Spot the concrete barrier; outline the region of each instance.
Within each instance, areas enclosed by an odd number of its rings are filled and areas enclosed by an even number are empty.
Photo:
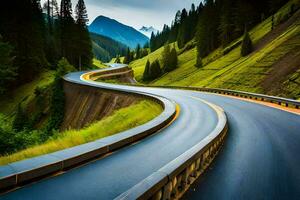
[[[165,127],[171,122],[173,121],[178,111],[175,103],[165,98],[140,92],[135,92],[123,90],[119,90],[105,86],[106,87],[96,86],[89,86],[108,90],[112,90],[123,93],[128,93],[140,96],[149,99],[158,103],[162,106],[164,110],[159,116],[147,123],[129,130],[101,139],[67,149],[29,159],[9,164],[4,166],[0,166],[0,190],[2,191],[22,185],[27,183],[73,167],[89,161],[93,159],[98,158],[108,153],[125,146],[133,143],[155,133]],[[83,84],[83,82],[72,82],[66,78],[63,80],[73,84]],[[86,74],[84,78],[89,78],[90,74]]]
[[[176,89],[191,90],[205,92],[220,94],[228,95],[245,98],[272,103],[274,103],[282,106],[291,108],[300,109],[300,101],[284,98],[259,94],[247,92],[232,90],[221,89],[213,88],[207,88],[193,87],[185,86],[187,87],[177,86],[150,86],[148,87],[167,88]]]
[[[199,177],[209,165],[217,154],[223,143],[228,129],[227,119],[223,110],[217,106],[206,102],[210,106],[215,110],[218,116],[218,123],[215,129],[205,138],[197,144],[175,159],[131,188],[114,199],[119,200],[148,199],[163,200],[176,199],[180,198],[197,177]]]
[[[136,85],[134,86],[148,87],[165,88],[176,89],[191,90],[205,92],[220,94],[236,96],[237,97],[247,98],[266,102],[273,103],[283,106],[293,108],[300,109],[300,101],[284,98],[273,96],[266,95],[247,92],[233,90],[214,88],[203,88],[199,87],[183,86],[156,86],[140,85]],[[117,68],[109,69],[113,72],[116,72],[128,69],[126,65],[121,65],[121,66]],[[100,74],[101,76],[101,72],[99,72]]]

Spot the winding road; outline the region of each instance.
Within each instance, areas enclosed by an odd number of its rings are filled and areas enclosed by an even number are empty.
[[[180,107],[180,115],[172,124],[158,133],[117,151],[103,158],[58,175],[28,185],[0,196],[0,199],[31,199],[70,199],[74,200],[89,199],[113,199],[129,189],[192,147],[212,132],[218,122],[217,114],[205,101],[215,104],[224,109],[229,123],[229,132],[224,146],[207,172],[194,182],[189,191],[185,195],[183,199],[300,199],[300,115],[294,114],[270,107],[229,97],[213,94],[173,89],[151,88],[109,84],[82,80],[81,77],[85,72],[75,72],[67,75],[66,79],[80,84],[112,89],[142,92],[167,98],[176,102]]]

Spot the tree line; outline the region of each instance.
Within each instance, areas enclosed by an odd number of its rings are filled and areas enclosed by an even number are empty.
[[[149,53],[149,43],[147,43],[142,47],[139,43],[136,48],[132,50],[128,47],[126,52],[124,56],[124,60],[123,62],[124,64],[128,64],[133,61],[144,57],[148,55]]]
[[[269,16],[273,15],[287,1],[283,0],[226,0],[205,0],[202,4],[202,2],[196,7],[193,3],[189,11],[185,9],[177,12],[171,26],[165,25],[162,31],[156,34],[152,33],[150,44],[151,51],[154,51],[168,43],[177,42],[179,48],[183,48],[189,41],[195,38],[198,51],[199,65],[201,64],[201,59],[218,47],[222,45],[224,47],[244,34],[247,37],[246,30],[249,30],[257,24]]]
[[[166,44],[163,51],[161,60],[162,66],[157,58],[154,62],[150,63],[150,61],[148,60],[145,66],[144,72],[143,75],[143,80],[146,81],[150,81],[154,80],[158,78],[164,74],[172,71],[176,69],[178,64],[178,57],[177,52],[175,47],[170,48],[172,47],[168,44]]]
[[[78,0],[77,4],[75,8],[75,12],[73,14],[71,0],[61,0],[59,8],[57,0],[47,0],[42,8],[39,0],[11,0],[6,2],[5,6],[1,6],[0,11],[0,52],[7,52],[0,55],[0,78],[4,77],[0,82],[0,90],[1,94],[10,89],[12,89],[23,83],[30,81],[39,73],[45,69],[56,69],[59,60],[64,57],[73,65],[78,69],[90,68],[92,57],[93,57],[90,37],[87,28],[88,17],[86,8],[83,0]]]
[[[117,57],[118,56],[124,56],[126,55],[127,47],[126,45],[112,39],[108,37],[100,35],[94,33],[90,33],[90,35],[93,45],[93,52],[95,57],[103,62],[108,62],[113,58]]]

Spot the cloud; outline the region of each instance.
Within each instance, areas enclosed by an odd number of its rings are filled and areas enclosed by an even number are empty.
[[[116,7],[133,8],[137,9],[150,10],[163,9],[165,10],[171,7],[175,8],[181,5],[186,3],[190,4],[196,1],[190,0],[184,0],[186,1],[178,0],[88,0],[86,1],[94,5],[101,6]]]
[[[121,22],[139,29],[142,25],[149,26],[153,26],[157,29],[162,29],[164,24],[170,24],[174,18],[177,10],[180,10],[184,8],[190,8],[192,3],[195,3],[196,7],[202,0],[85,0],[85,4],[86,4],[90,21],[91,23],[98,15],[103,15],[117,20]],[[72,0],[73,6],[74,7],[78,0]]]
[[[185,8],[190,8],[192,3],[195,3],[196,7],[202,0],[86,0],[90,14],[90,16],[92,19],[96,17],[96,15],[104,15],[115,19],[132,26],[138,28],[144,25],[148,26],[152,25],[157,29],[162,29],[164,24],[170,24],[174,18],[176,11]]]

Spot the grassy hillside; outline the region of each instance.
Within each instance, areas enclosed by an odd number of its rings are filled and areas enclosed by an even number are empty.
[[[117,58],[112,58],[109,63],[115,63],[116,59]],[[125,57],[120,57],[121,64],[122,62],[123,64]]]
[[[0,165],[2,165],[13,162],[49,153],[53,152],[78,145],[92,141],[118,133],[143,124],[151,120],[162,112],[162,107],[158,104],[148,100],[144,100],[134,105],[121,109],[117,111],[112,115],[97,122],[91,125],[84,129],[78,131],[74,130],[67,131],[56,135],[45,143],[40,145],[34,146],[11,155],[4,156],[0,157]]]
[[[52,83],[54,79],[54,71],[46,71],[42,73],[35,79],[33,81],[23,85],[16,89],[16,90],[12,91],[2,98],[1,96],[0,105],[0,113],[2,113],[6,115],[11,115],[16,109],[19,103],[23,103],[21,104],[26,105],[35,98],[35,89],[38,88],[42,88]]]
[[[277,26],[273,31],[271,30],[272,22],[271,17],[267,19],[250,31],[251,38],[255,46],[255,51],[247,57],[240,57],[240,42],[241,38],[235,41],[228,46],[219,48],[203,59],[204,67],[200,69],[195,68],[196,58],[196,48],[185,51],[179,55],[179,61],[178,68],[172,72],[167,74],[151,83],[155,85],[176,85],[224,88],[247,91],[277,95],[293,98],[300,98],[300,75],[299,71],[300,67],[300,14],[299,11],[285,22]],[[160,59],[163,48],[161,48],[144,58],[133,62],[129,65],[134,69],[136,78],[139,82],[141,79],[147,59],[151,60]],[[287,18],[292,2],[292,0],[275,14],[275,23]],[[230,48],[229,53],[225,53]],[[273,77],[279,77],[274,79]]]
[[[97,68],[101,68],[99,69],[106,68],[107,68],[107,66],[101,62],[102,61],[96,59],[95,57],[93,60],[93,65]]]

